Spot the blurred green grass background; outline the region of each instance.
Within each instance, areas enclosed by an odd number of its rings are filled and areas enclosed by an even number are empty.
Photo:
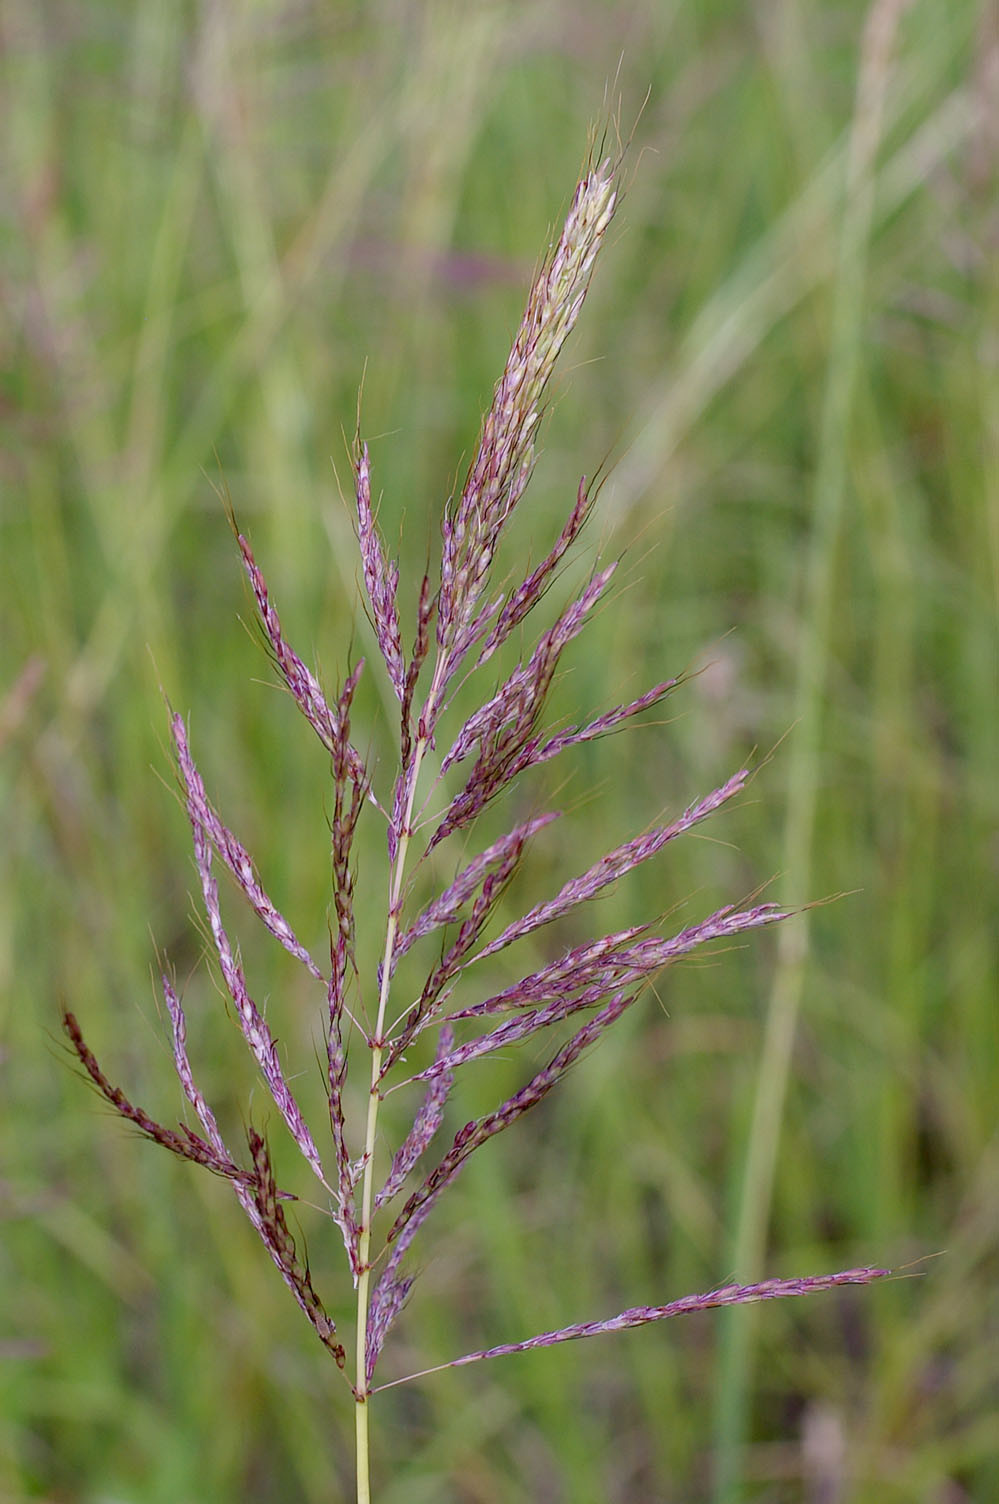
[[[245,630],[250,604],[213,482],[220,466],[295,644],[332,678],[366,641],[349,515],[338,494],[360,388],[383,524],[414,592],[444,500],[467,460],[547,232],[565,208],[609,79],[627,130],[650,87],[627,166],[628,190],[558,388],[514,548],[538,556],[571,504],[579,474],[611,461],[588,548],[626,555],[620,591],[577,648],[560,704],[600,708],[673,671],[710,665],[669,703],[669,720],[584,750],[560,796],[573,814],[537,847],[529,897],[780,743],[743,803],[602,904],[606,927],[674,908],[699,913],[767,882],[796,901],[848,893],[788,932],[671,973],[567,1083],[542,1120],[488,1147],[426,1229],[423,1275],[385,1364],[402,1373],[468,1349],[759,1273],[798,1275],[872,1261],[921,1274],[874,1290],[756,1309],[753,1321],[706,1316],[447,1375],[384,1396],[374,1421],[379,1504],[738,1500],[955,1504],[999,1498],[996,608],[999,571],[999,287],[996,277],[999,23],[991,3],[851,3],[438,3],[70,4],[0,0],[2,162],[2,790],[5,849],[0,907],[4,1236],[0,1250],[0,1499],[105,1504],[319,1504],[351,1497],[350,1413],[345,1393],[225,1188],[136,1140],[88,1095],[57,1046],[59,1001],[75,1009],[111,1076],[165,1121],[181,1111],[151,977],[163,949],[183,980],[202,1087],[237,1128],[254,1084],[202,958],[185,819],[173,795],[160,686],[187,716],[205,780],[304,940],[322,949],[328,885],[324,760]],[[249,975],[321,1114],[311,995],[233,909]],[[327,1224],[302,1212],[315,1276],[337,1314],[350,1303]],[[480,1111],[524,1078],[515,1058],[477,1077]],[[377,747],[385,715],[372,677],[356,723]],[[375,830],[362,850],[361,891],[382,891]]]

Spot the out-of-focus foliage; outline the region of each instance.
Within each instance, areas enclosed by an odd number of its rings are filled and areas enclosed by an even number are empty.
[[[602,901],[608,929],[637,912],[706,910],[774,875],[782,899],[842,898],[811,912],[807,959],[764,943],[670,974],[536,1124],[483,1152],[441,1212],[435,1256],[398,1331],[407,1367],[758,1272],[785,1276],[870,1261],[915,1266],[922,1278],[759,1313],[745,1330],[709,1316],[433,1378],[384,1402],[375,1442],[381,1504],[528,1498],[577,1504],[723,1498],[976,1501],[999,1494],[995,1447],[997,1306],[996,621],[999,569],[996,26],[991,4],[878,4],[873,33],[861,4],[613,4],[47,4],[0,0],[2,335],[0,339],[3,893],[0,898],[4,1235],[0,1249],[0,1498],[97,1504],[318,1503],[350,1496],[349,1404],[225,1188],[176,1165],[105,1118],[54,1042],[60,1001],[77,1012],[114,1079],[164,1122],[182,1111],[150,976],[166,951],[183,987],[200,1082],[230,1124],[252,1078],[214,986],[188,896],[195,882],[168,754],[161,688],[189,719],[204,775],[304,942],[322,948],[329,892],[326,767],[314,740],[272,683],[216,488],[220,470],[299,651],[334,670],[369,645],[346,506],[358,387],[385,536],[399,538],[410,608],[444,499],[461,480],[546,230],[564,210],[607,86],[633,136],[629,190],[554,399],[541,463],[512,547],[539,558],[570,507],[580,473],[610,468],[588,535],[592,558],[625,551],[624,600],[593,623],[563,704],[598,709],[680,669],[703,668],[656,725],[582,749],[536,864],[538,892],[779,743],[741,808]],[[306,1059],[318,1035],[295,970],[230,905],[248,973],[275,1032]],[[349,1296],[324,1219],[297,1210],[315,1278],[334,1310]],[[877,97],[873,192],[843,199],[863,58],[862,131]],[[389,725],[371,675],[353,714],[375,748]],[[380,893],[385,855],[375,825],[362,834],[360,881]],[[517,1088],[516,1060],[481,1066],[486,1105]]]

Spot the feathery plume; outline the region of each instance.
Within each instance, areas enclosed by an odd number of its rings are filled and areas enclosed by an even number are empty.
[[[144,1136],[226,1179],[294,1298],[349,1383],[357,1406],[358,1504],[370,1504],[367,1418],[377,1363],[417,1278],[404,1262],[434,1207],[474,1153],[537,1106],[638,999],[661,970],[701,946],[784,920],[789,912],[774,903],[727,905],[672,935],[656,935],[646,920],[544,955],[544,929],[580,909],[742,793],[750,776],[744,769],[670,821],[621,843],[486,940],[485,936],[533,841],[542,839],[556,812],[522,818],[467,859],[450,880],[429,893],[430,855],[447,837],[468,829],[522,774],[596,738],[621,730],[678,687],[673,677],[581,724],[545,728],[545,704],[563,655],[582,632],[613,576],[615,563],[593,568],[587,583],[457,727],[444,722],[455,689],[474,680],[543,601],[593,509],[593,492],[582,478],[558,538],[508,594],[497,592],[491,576],[496,550],[530,480],[545,393],[560,352],[578,317],[615,207],[617,162],[606,160],[583,173],[559,237],[538,272],[461,493],[444,511],[439,580],[422,575],[407,660],[399,600],[400,567],[387,556],[372,503],[369,449],[356,438],[353,460],[360,568],[375,640],[400,713],[393,769],[381,788],[351,739],[352,708],[363,665],[358,661],[330,697],[287,642],[267,586],[245,536],[237,534],[265,642],[281,679],[326,751],[331,771],[329,969],[320,968],[269,896],[249,854],[209,801],[179,714],[170,719],[204,908],[224,986],[240,1028],[296,1148],[329,1199],[324,1210],[340,1232],[354,1286],[355,1356],[351,1378],[345,1346],[300,1254],[284,1208],[293,1195],[278,1188],[266,1139],[247,1117],[247,1164],[231,1154],[188,1060],[185,1012],[171,981],[163,978],[177,1077],[201,1130],[163,1127],[110,1084],[68,1010],[63,1023],[76,1058],[100,1095]],[[321,1022],[334,1173],[327,1181],[319,1150],[225,926],[212,862],[216,855],[231,874],[254,915],[325,990]],[[801,1279],[734,1285],[472,1352],[437,1366],[452,1367],[648,1324],[711,1307],[801,1295],[882,1278],[888,1271],[872,1267]],[[497,1106],[453,1130],[450,1146],[430,1169],[417,1169],[447,1124],[456,1071],[500,1048],[511,1050],[567,1022],[571,1031],[540,1070]],[[358,902],[355,846],[361,818],[372,807],[386,823],[387,868],[380,883]],[[481,964],[532,935],[543,956],[510,984],[489,992]],[[420,1080],[424,1098],[394,1148],[385,1138],[384,1097]],[[440,942],[421,983],[399,999],[400,961],[431,934]],[[369,966],[356,932],[375,913],[380,923],[381,961]],[[444,750],[433,777],[420,780],[439,739]],[[437,1036],[429,1065],[422,1036],[432,1029]],[[386,1211],[422,1173],[399,1210]],[[374,893],[387,895],[380,915]]]

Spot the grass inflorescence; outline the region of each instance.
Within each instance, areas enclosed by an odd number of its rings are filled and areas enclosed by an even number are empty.
[[[68,1038],[85,1073],[111,1106],[149,1138],[227,1180],[293,1297],[343,1374],[356,1410],[357,1504],[371,1500],[369,1418],[374,1393],[434,1371],[654,1323],[689,1312],[796,1296],[874,1280],[888,1272],[871,1266],[800,1278],[738,1282],[464,1353],[378,1386],[375,1371],[417,1276],[410,1252],[435,1207],[474,1153],[543,1102],[580,1058],[642,997],[663,969],[700,947],[789,919],[788,907],[755,898],[723,906],[671,933],[648,919],[564,947],[549,938],[556,926],[742,794],[751,773],[742,768],[671,820],[622,841],[518,917],[498,926],[500,905],[530,850],[556,818],[554,810],[520,818],[470,856],[457,854],[458,838],[474,848],[480,817],[529,772],[634,722],[677,690],[676,676],[579,724],[547,723],[544,709],[564,655],[606,596],[617,565],[595,566],[578,592],[505,668],[504,645],[530,638],[534,618],[590,517],[598,487],[580,480],[563,528],[539,562],[518,583],[494,580],[496,552],[533,476],[537,434],[553,369],[580,313],[617,201],[620,157],[588,162],[562,229],[536,275],[464,484],[443,512],[439,575],[415,580],[415,619],[407,621],[400,602],[401,563],[390,556],[378,526],[369,450],[358,436],[353,449],[356,533],[369,622],[398,717],[394,773],[374,761],[351,722],[364,660],[349,665],[332,695],[292,647],[251,545],[232,521],[273,667],[329,759],[330,900],[328,953],[314,957],[268,895],[248,851],[215,810],[196,765],[184,717],[173,712],[171,727],[182,795],[190,821],[202,903],[225,995],[274,1105],[318,1187],[354,1286],[352,1322],[342,1297],[322,1298],[288,1219],[293,1194],[279,1185],[270,1146],[246,1104],[246,1152],[231,1151],[189,1059],[183,1001],[169,973],[162,978],[177,1076],[199,1127],[165,1128],[109,1082],[70,1011],[63,1018]],[[329,1120],[322,1130],[309,1122],[293,1086],[294,1075],[256,999],[223,919],[215,862],[224,867],[261,923],[306,973],[316,992]],[[530,1044],[531,1065],[518,1089],[454,1130],[447,1120],[456,1074],[491,1053]],[[384,827],[385,875],[380,887],[366,871],[360,890],[354,844],[361,821],[370,818]],[[387,1094],[419,1082],[422,1097],[406,1134],[387,1144],[381,1109]],[[402,958],[431,937],[437,949],[415,996],[398,985]],[[372,925],[381,896],[380,960],[369,968],[358,945],[358,927]],[[450,882],[435,885],[430,857],[448,842],[455,851]],[[493,991],[484,962],[511,948],[509,981]],[[512,948],[529,937],[545,955],[540,964],[516,965]],[[469,713],[456,709],[477,686],[480,703]],[[352,1111],[360,1079],[364,1106]]]

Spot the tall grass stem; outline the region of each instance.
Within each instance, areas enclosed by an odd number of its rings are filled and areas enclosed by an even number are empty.
[[[846,521],[847,472],[853,410],[866,318],[866,270],[877,183],[876,166],[898,22],[911,0],[874,0],[866,19],[843,194],[841,226],[833,291],[828,369],[821,418],[796,680],[794,732],[790,742],[784,848],[784,883],[787,893],[810,891],[813,881],[813,847],[833,615],[842,536]],[[735,1220],[732,1266],[740,1279],[754,1280],[763,1266],[782,1123],[795,1037],[809,958],[809,915],[802,911],[780,930]],[[714,1504],[734,1504],[741,1495],[742,1452],[748,1424],[755,1309],[740,1307],[723,1313],[717,1393]]]

